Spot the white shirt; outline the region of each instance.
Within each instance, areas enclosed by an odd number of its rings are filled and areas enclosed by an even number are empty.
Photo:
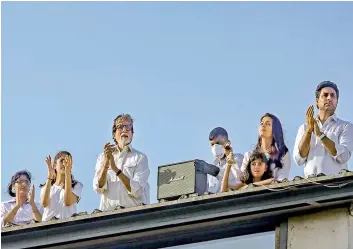
[[[147,156],[141,152],[128,146],[129,151],[117,151],[113,152],[114,161],[118,169],[122,170],[123,174],[130,179],[131,192],[128,191],[123,183],[113,170],[109,168],[107,172],[107,181],[103,187],[99,189],[99,183],[98,183],[100,171],[104,166],[104,153],[100,154],[97,160],[93,182],[93,188],[97,193],[101,195],[100,205],[99,210],[105,211],[114,210],[118,205],[126,208],[150,203],[150,193],[148,181],[150,173]]]
[[[219,174],[215,177],[211,175],[207,175],[208,187],[208,192],[213,193],[219,193],[221,189],[221,186],[227,164],[225,159],[221,160],[221,161],[217,159],[214,161],[214,165],[220,168]],[[235,153],[234,156],[236,164],[232,165],[231,170],[229,174],[228,183],[229,185],[233,185],[241,182],[240,179],[241,174],[240,170],[240,166],[243,160],[243,155],[239,153]]]
[[[42,221],[47,221],[55,217],[59,219],[62,219],[69,218],[75,213],[77,213],[77,203],[75,203],[70,206],[65,206],[64,199],[64,191],[65,191],[63,187],[55,184],[51,186],[50,193],[50,199],[49,204],[48,206],[44,208],[44,212],[42,217]],[[83,186],[79,181],[74,187],[72,191],[78,198],[78,202],[80,198]],[[42,187],[41,190],[41,196],[44,195],[44,187]]]
[[[353,149],[353,125],[346,121],[340,119],[334,114],[326,120],[326,122],[322,125],[318,119],[317,122],[320,129],[327,137],[335,143],[335,147],[337,152],[337,156],[332,156],[319,139],[319,138],[312,134],[310,144],[310,150],[308,155],[306,158],[302,158],[299,153],[299,144],[306,131],[306,124],[301,125],[298,131],[295,143],[293,154],[294,159],[297,165],[304,165],[304,175],[307,177],[312,174],[324,173],[326,175],[336,174],[343,169],[347,169],[348,165],[347,163],[351,156]]]
[[[29,224],[29,222],[35,218],[32,208],[28,201],[27,201],[19,208],[15,216],[13,221],[11,223],[18,225],[22,225]],[[6,201],[1,203],[1,224],[2,228],[5,225],[3,221],[5,217],[13,208],[16,204],[16,200],[14,197],[12,200]],[[38,209],[41,214],[43,213],[43,208],[37,203],[35,203]]]
[[[273,178],[275,178],[275,180],[281,181],[286,178],[288,179],[290,170],[290,155],[289,151],[281,158],[282,168],[276,167],[276,165],[275,163],[271,163],[270,168],[272,172]],[[252,153],[252,151],[245,153],[243,162],[241,167],[241,171],[244,172],[245,171]]]

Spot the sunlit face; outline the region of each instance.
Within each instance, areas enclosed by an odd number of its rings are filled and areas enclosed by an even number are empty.
[[[27,176],[26,175],[22,175],[17,179],[15,184],[12,185],[12,187],[16,189],[15,186],[16,183],[18,184],[20,185],[20,190],[19,194],[23,196],[23,195],[27,195],[29,191],[31,182],[29,180]],[[17,192],[16,195],[18,194]]]
[[[259,133],[260,137],[267,138],[271,138],[273,136],[272,131],[272,125],[273,121],[271,117],[266,116],[261,120],[259,128]]]
[[[333,88],[329,87],[328,87],[321,89],[321,91],[319,96],[316,100],[316,102],[318,109],[324,111],[335,112],[337,105],[338,101],[337,97],[336,92]]]
[[[225,137],[221,135],[218,136],[213,138],[210,142],[211,147],[215,144],[224,145],[227,141],[226,137]]]
[[[251,162],[251,173],[254,179],[255,178],[261,179],[264,174],[267,170],[267,165],[260,159],[255,159],[255,160]]]
[[[65,166],[64,162],[67,155],[65,154],[63,154],[62,156],[55,161],[55,167],[57,174],[61,175],[65,174]]]
[[[131,143],[133,134],[132,131],[132,125],[131,120],[127,119],[123,119],[116,121],[115,127],[116,126],[115,138],[119,145],[123,147]]]

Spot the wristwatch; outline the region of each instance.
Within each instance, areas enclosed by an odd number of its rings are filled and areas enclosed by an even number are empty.
[[[326,135],[323,133],[317,138],[320,140],[322,140]]]
[[[116,172],[116,176],[119,176],[122,172],[122,170],[118,169],[117,174]]]

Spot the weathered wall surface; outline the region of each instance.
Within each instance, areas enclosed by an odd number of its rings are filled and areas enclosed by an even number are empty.
[[[288,220],[288,234],[287,249],[353,249],[353,217],[348,208],[338,208],[301,216],[293,217]]]

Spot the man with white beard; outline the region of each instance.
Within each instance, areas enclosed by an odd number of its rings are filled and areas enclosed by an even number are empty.
[[[121,114],[115,118],[112,130],[113,139],[116,145],[107,142],[104,146],[104,152],[100,154],[97,160],[93,182],[93,187],[96,192],[101,195],[100,210],[105,211],[113,210],[118,207],[131,207],[150,203],[150,197],[148,180],[150,173],[147,156],[141,152],[131,147],[133,132],[133,120],[129,114]]]

